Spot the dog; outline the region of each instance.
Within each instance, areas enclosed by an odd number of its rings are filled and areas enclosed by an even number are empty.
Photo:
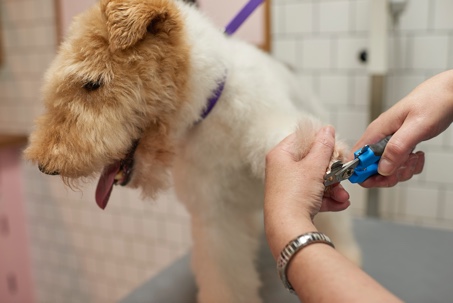
[[[296,76],[285,66],[257,48],[239,40],[226,36],[192,5],[176,0],[101,0],[98,4],[76,17],[55,59],[46,73],[43,89],[43,97],[46,111],[37,121],[25,154],[26,158],[37,164],[43,173],[61,176],[66,185],[74,187],[100,174],[95,200],[103,209],[106,205],[114,184],[140,189],[145,197],[155,198],[160,192],[174,185],[177,196],[191,215],[193,242],[192,266],[199,289],[198,303],[249,303],[262,302],[259,294],[260,280],[254,263],[263,229],[262,217],[263,191],[266,152],[295,130],[299,139],[294,151],[302,158],[309,149],[316,133],[323,124],[325,112],[309,91],[302,88]],[[331,237],[339,251],[355,262],[360,263],[360,251],[351,231],[351,221],[346,213],[318,215],[316,225]],[[338,140],[332,160],[344,160],[348,148]]]

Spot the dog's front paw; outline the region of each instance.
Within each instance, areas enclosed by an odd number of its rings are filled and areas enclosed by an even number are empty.
[[[340,161],[343,163],[347,161],[347,157],[349,152],[349,149],[347,145],[343,141],[336,139],[334,151],[331,158],[330,166],[331,166],[333,162]]]

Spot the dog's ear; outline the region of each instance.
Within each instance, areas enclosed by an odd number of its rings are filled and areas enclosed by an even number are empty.
[[[178,25],[176,18],[177,12],[175,5],[168,0],[156,0],[152,1],[138,0],[100,0],[100,7],[106,18],[110,46],[113,51],[126,49],[134,45],[145,37],[149,33],[154,34],[165,33],[167,34]]]

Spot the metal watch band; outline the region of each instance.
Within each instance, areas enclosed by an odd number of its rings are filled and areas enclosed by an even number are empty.
[[[310,232],[301,235],[294,239],[289,242],[282,251],[277,261],[277,269],[280,277],[286,289],[288,289],[291,293],[295,294],[295,291],[292,286],[288,281],[286,273],[287,267],[291,259],[298,251],[307,246],[314,243],[322,243],[327,244],[334,248],[335,248],[329,237],[322,233],[318,232]]]

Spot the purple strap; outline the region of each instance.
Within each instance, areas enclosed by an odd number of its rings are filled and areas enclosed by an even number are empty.
[[[225,28],[225,33],[228,35],[233,35],[236,31],[245,21],[256,9],[259,5],[263,3],[264,0],[250,0]],[[214,107],[219,99],[224,89],[226,80],[226,72],[224,78],[219,82],[217,87],[212,96],[208,100],[206,107],[203,111],[200,118],[196,123],[198,123],[205,119]]]
[[[208,102],[205,109],[204,110],[201,115],[201,120],[206,118],[211,111],[212,110],[219,99],[222,93],[225,86],[226,78],[226,73],[224,77],[218,85],[212,96],[208,99]]]
[[[236,32],[236,31],[245,21],[255,10],[259,5],[263,3],[264,0],[250,0],[225,28],[225,32],[227,35],[231,35]]]

